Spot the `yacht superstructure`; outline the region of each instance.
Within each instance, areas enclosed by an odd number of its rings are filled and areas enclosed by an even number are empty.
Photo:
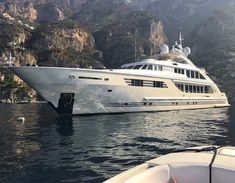
[[[186,109],[211,108],[216,107],[227,107],[229,104],[225,93],[222,93],[215,83],[210,79],[205,70],[195,66],[187,57],[191,52],[189,47],[183,48],[181,35],[179,44],[177,44],[169,51],[168,46],[164,45],[161,48],[161,53],[153,58],[126,64],[119,69],[105,69],[101,70],[95,69],[68,68],[60,67],[33,67],[29,66],[11,67],[13,71],[23,80],[34,89],[61,114],[83,114],[106,113],[141,112],[148,111],[160,111]]]

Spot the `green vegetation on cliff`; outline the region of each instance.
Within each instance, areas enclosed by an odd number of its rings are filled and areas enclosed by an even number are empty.
[[[99,30],[93,33],[96,43],[96,47],[103,52],[104,56],[104,65],[110,68],[120,67],[119,66],[125,63],[132,62],[135,60],[135,49],[136,51],[137,57],[136,59],[139,60],[141,56],[153,54],[159,50],[159,45],[165,43],[166,39],[161,23],[155,19],[148,13],[144,11],[137,12],[133,12],[127,15],[123,16],[118,15],[109,17],[102,22],[102,28]],[[156,50],[152,50],[155,46]],[[152,35],[153,40],[150,39]]]

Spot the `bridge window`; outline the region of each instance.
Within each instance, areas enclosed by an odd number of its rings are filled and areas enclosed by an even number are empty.
[[[186,70],[186,73],[187,77],[191,78],[190,77],[190,71],[188,70]]]
[[[148,65],[144,65],[141,69],[145,70],[146,69]]]
[[[134,66],[129,66],[125,69],[132,69],[133,67]]]
[[[194,78],[194,71],[191,71],[191,78]]]
[[[153,66],[151,65],[149,65],[147,69],[149,70],[153,70]]]
[[[131,69],[141,69],[139,68],[143,65],[136,65]]]

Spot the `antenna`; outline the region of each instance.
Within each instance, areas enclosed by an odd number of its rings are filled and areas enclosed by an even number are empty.
[[[137,38],[136,39],[138,30],[138,29],[135,30],[134,41],[134,47],[135,51],[134,49],[135,57],[135,63],[137,60],[137,44],[136,46],[137,42],[137,39],[136,41]]]
[[[179,44],[177,45],[182,52],[183,49],[183,41],[184,39],[182,37],[182,31],[180,26],[179,35]]]

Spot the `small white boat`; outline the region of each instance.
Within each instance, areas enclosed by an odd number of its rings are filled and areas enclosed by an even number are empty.
[[[235,147],[227,147],[209,146],[207,147],[200,147],[192,148],[179,152],[175,153],[171,153],[158,158],[153,159],[142,164],[138,166],[124,172],[104,182],[107,183],[235,183]]]

